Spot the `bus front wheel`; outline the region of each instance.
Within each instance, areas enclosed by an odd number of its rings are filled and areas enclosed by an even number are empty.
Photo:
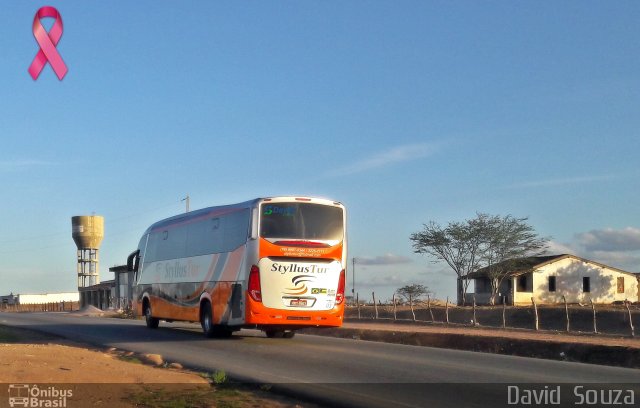
[[[152,315],[152,311],[151,306],[148,300],[145,300],[144,305],[144,313],[146,324],[147,327],[153,329],[158,328],[159,324],[159,319],[153,317]]]

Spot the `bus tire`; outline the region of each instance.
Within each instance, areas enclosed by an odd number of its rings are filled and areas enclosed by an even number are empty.
[[[284,333],[283,331],[277,330],[273,330],[267,329],[269,330],[265,330],[265,333],[268,338],[282,338]]]
[[[291,330],[286,330],[268,329],[264,331],[266,332],[265,333],[268,338],[284,338],[289,339],[294,337],[295,335],[295,331]]]
[[[151,329],[155,329],[158,328],[159,324],[159,319],[152,316],[152,309],[150,303],[148,299],[145,299],[144,304],[144,314],[145,318],[146,326]]]
[[[215,336],[215,331],[213,321],[211,306],[209,302],[207,300],[201,304],[201,311],[200,316],[201,316],[200,320],[202,329],[204,334],[206,338],[211,338]]]
[[[211,304],[207,301],[202,303],[201,310],[201,324],[204,335],[208,338],[227,338],[232,336],[232,330],[225,326],[213,324]]]

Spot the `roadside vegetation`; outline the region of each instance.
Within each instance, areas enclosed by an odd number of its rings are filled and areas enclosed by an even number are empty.
[[[192,389],[176,388],[173,384],[159,389],[157,385],[144,387],[141,391],[129,394],[126,399],[138,407],[181,408],[203,407],[232,408],[244,408],[263,407],[267,408],[284,407],[302,407],[302,405],[287,402],[282,398],[271,395],[262,390],[257,390],[237,384],[227,383],[222,386],[218,385],[207,389],[198,388]]]

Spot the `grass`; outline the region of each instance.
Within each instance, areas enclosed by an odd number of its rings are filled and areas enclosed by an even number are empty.
[[[119,356],[118,357],[119,360],[131,363],[138,364],[143,364],[141,360],[138,358],[134,356],[130,356],[123,355]]]
[[[128,396],[127,400],[133,403],[138,407],[181,408],[187,408],[192,407],[197,408],[201,407],[242,408],[255,406],[256,400],[250,393],[244,392],[237,389],[225,388],[194,389],[182,390],[174,390],[147,388],[143,391]]]
[[[213,373],[201,373],[200,375],[211,383],[217,385],[222,385],[227,384],[229,380],[224,370],[220,370]]]
[[[188,389],[162,388],[145,387],[143,391],[128,395],[127,401],[132,403],[137,407],[181,408],[196,407],[239,408],[272,407],[293,406],[273,400],[274,396],[269,393],[271,386],[262,386],[257,389],[244,386],[230,381],[223,369],[212,373],[199,373],[202,377],[208,380],[211,386],[204,388],[196,388],[192,387]]]

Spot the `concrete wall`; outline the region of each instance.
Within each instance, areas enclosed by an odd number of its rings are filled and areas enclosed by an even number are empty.
[[[476,305],[489,305],[491,297],[491,284],[489,278],[481,278],[479,279],[474,279],[472,284],[469,287],[471,293],[467,293],[467,305],[473,303],[473,298],[475,295]],[[494,300],[496,305],[504,303],[508,304],[512,304],[512,287],[509,279],[505,278],[501,283],[497,294]]]
[[[112,307],[112,299],[114,299],[115,292],[115,288],[111,287],[106,287],[105,286],[95,289],[87,290],[83,290],[81,293],[80,307],[83,308],[90,305],[100,309],[105,310]]]
[[[486,305],[490,304],[490,293],[468,293],[466,297],[466,306],[472,305],[473,303],[474,298],[475,296],[476,305]],[[498,302],[497,299],[496,302]]]
[[[21,294],[17,295],[19,304],[40,304],[62,302],[79,302],[79,292],[69,292],[67,293],[59,293],[37,294]]]
[[[590,299],[595,303],[609,303],[627,300],[634,302],[638,302],[638,282],[634,274],[619,272],[613,269],[577,259],[571,258],[567,258],[551,263],[535,270],[532,274],[528,274],[527,291],[522,292],[518,284],[517,277],[513,279],[514,304],[531,304],[531,296],[535,298],[536,302],[542,304],[559,303],[563,302],[562,296],[565,295],[568,303],[588,303]],[[556,276],[556,292],[549,292],[549,276]],[[583,277],[590,277],[590,292],[583,292]],[[624,278],[624,293],[618,293],[618,278]]]
[[[116,306],[123,307],[131,302],[133,297],[134,272],[128,272],[124,273],[115,273],[115,292],[113,295],[119,304]]]

